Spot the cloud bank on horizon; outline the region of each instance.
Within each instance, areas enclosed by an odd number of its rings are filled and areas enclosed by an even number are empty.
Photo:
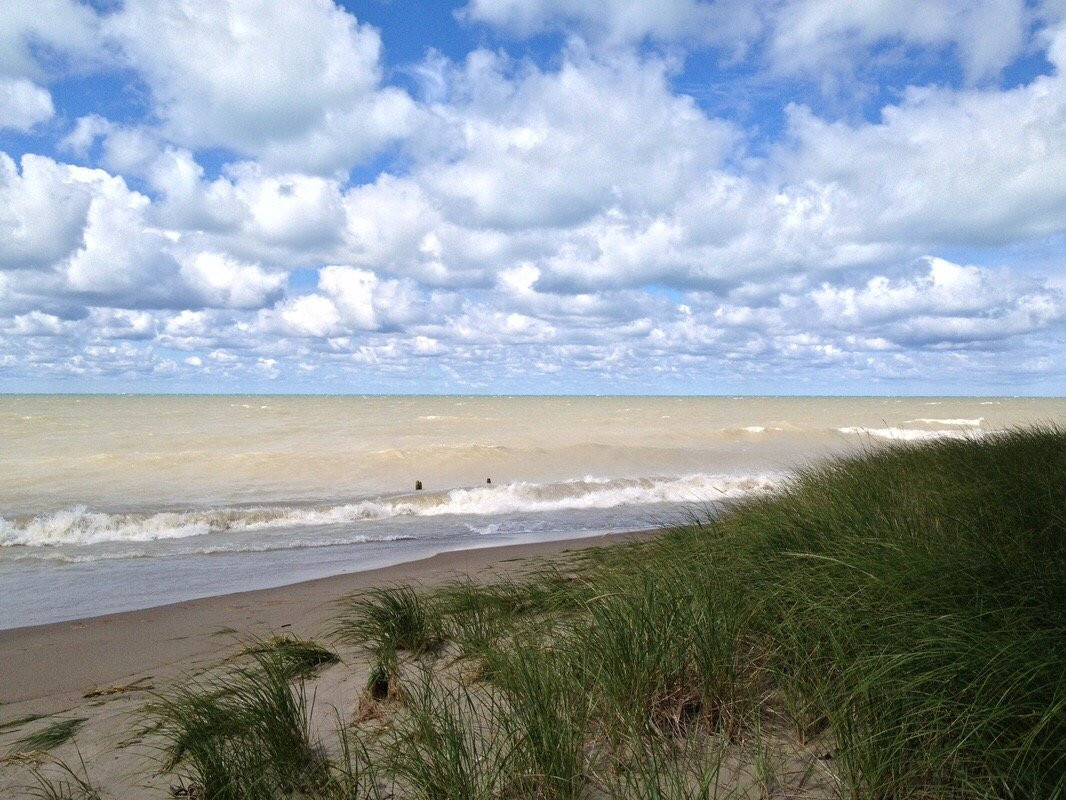
[[[463,2],[288,0],[6,0],[0,7],[0,391],[180,391],[768,393],[1063,393],[1066,388],[1066,2],[1056,0],[664,0],[470,0]]]

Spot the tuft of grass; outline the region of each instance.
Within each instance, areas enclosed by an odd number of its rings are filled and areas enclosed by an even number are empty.
[[[335,629],[336,635],[343,640],[367,646],[381,659],[404,651],[417,655],[436,651],[444,642],[439,618],[424,597],[408,586],[373,589],[345,600],[344,613]]]
[[[520,777],[516,781],[516,787],[523,795],[555,800],[574,800],[582,796],[586,782],[586,741],[588,737],[589,695],[581,685],[579,675],[566,655],[552,648],[526,648],[519,645],[492,651],[488,656],[491,680],[501,690],[506,704],[498,703],[493,707],[501,712],[495,722],[511,742]]]
[[[90,780],[84,760],[79,752],[80,771],[78,773],[64,761],[54,761],[61,774],[56,777],[48,777],[44,775],[40,766],[35,766],[30,770],[37,786],[28,789],[30,796],[43,800],[102,800],[103,796]]]
[[[282,649],[252,651],[253,665],[187,681],[168,694],[160,694],[148,710],[165,742],[161,767],[164,772],[177,771],[184,780],[198,787],[207,800],[254,800],[305,794],[324,797],[331,786],[330,767],[320,747],[310,738],[311,709],[302,682],[293,683],[293,666]]]
[[[799,727],[827,725],[836,745],[836,760],[851,796],[1060,797],[1066,795],[1066,691],[1063,664],[1066,636],[1066,432],[1053,428],[1035,428],[975,439],[886,448],[804,470],[784,493],[744,504],[714,526],[711,546],[724,569],[744,576],[743,601],[751,611],[750,629],[777,690],[799,714]]]
[[[13,743],[13,752],[46,751],[53,749],[72,739],[86,720],[85,718],[69,718],[54,722],[43,728],[18,739]]]
[[[456,581],[434,590],[431,596],[432,605],[440,621],[443,634],[459,648],[462,657],[478,659],[486,669],[491,669],[489,656],[496,650],[500,639],[513,639],[519,632],[530,641],[543,638],[545,634],[560,626],[578,612],[587,588],[576,573],[562,573],[556,565],[542,565],[517,579],[510,578],[492,582]]]
[[[733,800],[749,795],[734,775],[724,774],[725,748],[716,743],[706,741],[700,736],[679,742],[650,734],[637,742],[633,753],[621,763],[615,763],[600,776],[608,796],[614,800]]]
[[[400,796],[429,800],[490,800],[504,794],[514,781],[514,762],[509,740],[496,725],[486,724],[484,715],[499,716],[490,698],[480,698],[480,705],[467,688],[460,685],[448,687],[433,678],[430,672],[424,670],[414,684],[404,688],[403,702],[407,712],[397,723],[393,738],[385,751],[385,765],[401,788]]]
[[[312,641],[299,639],[286,634],[273,636],[266,639],[254,640],[243,648],[239,655],[271,654],[284,666],[284,670],[290,679],[307,679],[312,677],[325,667],[338,663],[340,659],[335,653]]]

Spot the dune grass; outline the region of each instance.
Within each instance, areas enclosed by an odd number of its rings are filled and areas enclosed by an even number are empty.
[[[423,597],[410,587],[401,586],[374,589],[347,600],[347,612],[340,618],[336,633],[341,638],[355,641],[369,646],[380,659],[385,660],[405,651],[416,656],[435,651],[443,641],[439,618]]]
[[[85,721],[85,718],[68,718],[55,721],[44,727],[20,738],[14,742],[13,751],[18,752],[49,751],[63,744],[72,739]]]
[[[52,774],[46,776],[41,766],[32,767],[31,772],[36,786],[27,787],[28,796],[42,800],[103,800],[103,796],[89,779],[85,763],[79,752],[79,767],[77,771],[61,760],[54,760]]]
[[[607,549],[582,565],[566,565],[580,576],[569,582],[543,572],[513,584],[453,587],[418,599],[440,640],[449,635],[487,663],[486,677],[507,693],[521,744],[573,742],[572,728],[584,734],[580,758],[541,758],[545,773],[574,797],[581,791],[572,775],[595,767],[581,761],[595,745],[633,755],[633,742],[669,740],[712,729],[727,741],[742,742],[755,714],[802,742],[818,740],[828,748],[841,795],[848,797],[1066,797],[1066,580],[1066,434],[1055,428],[1040,428],[978,438],[882,448],[803,470],[782,492],[740,504],[722,517],[681,528],[646,544]],[[576,686],[588,703],[569,703]],[[546,698],[559,698],[551,714],[545,712]]]
[[[702,517],[647,542],[589,550],[503,581],[453,583],[427,591],[404,586],[375,590],[347,600],[336,626],[339,638],[366,648],[384,685],[384,722],[354,722],[339,733],[344,755],[331,757],[310,735],[311,706],[305,686],[314,669],[293,669],[282,648],[251,649],[252,663],[160,697],[152,710],[167,744],[163,766],[197,784],[208,798],[315,797],[511,798],[617,798],[836,797],[856,800],[1066,798],[1066,431],[1045,426],[975,438],[886,447],[804,469],[779,492],[737,504],[719,517]]]
[[[241,650],[238,656],[269,654],[276,660],[285,675],[289,678],[309,679],[316,675],[320,670],[340,661],[336,654],[315,642],[296,638],[288,635],[278,635],[263,639],[254,639]]]
[[[332,763],[311,733],[310,722],[314,707],[305,690],[306,658],[294,666],[292,646],[256,647],[243,651],[252,662],[187,680],[169,692],[158,695],[147,711],[164,743],[161,759],[161,771],[175,773],[206,800],[241,800],[294,797],[359,797],[360,770],[354,767],[347,747],[343,763]],[[314,662],[321,663],[321,649],[302,642],[298,654],[315,653]]]
[[[447,800],[460,797],[472,800],[490,800],[503,794],[512,776],[510,743],[497,728],[482,725],[483,720],[492,715],[492,707],[486,708],[472,692],[464,686],[436,680],[430,671],[423,670],[407,686],[403,695],[404,714],[398,716],[397,723],[383,751],[384,765],[405,796],[426,800]]]

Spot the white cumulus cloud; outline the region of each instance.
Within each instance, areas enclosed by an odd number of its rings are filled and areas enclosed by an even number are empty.
[[[50,93],[45,89],[24,78],[8,78],[0,76],[0,128],[9,128],[21,131],[28,131],[39,123],[51,119],[55,112]]]
[[[190,0],[127,0],[120,11],[106,18],[105,30],[147,82],[169,139],[190,147],[223,146],[285,165],[329,170],[354,164],[408,129],[414,105],[403,91],[381,86],[381,41],[377,32],[327,0],[291,0],[282,4],[265,0],[222,0],[207,4]]]

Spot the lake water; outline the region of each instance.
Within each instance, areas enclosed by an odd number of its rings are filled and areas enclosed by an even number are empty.
[[[804,462],[878,443],[980,435],[1009,426],[1066,420],[1066,399],[1052,398],[453,397],[267,396],[7,396],[0,397],[0,628],[75,618],[385,566],[447,550],[630,530],[671,523],[694,509],[773,488]]]

